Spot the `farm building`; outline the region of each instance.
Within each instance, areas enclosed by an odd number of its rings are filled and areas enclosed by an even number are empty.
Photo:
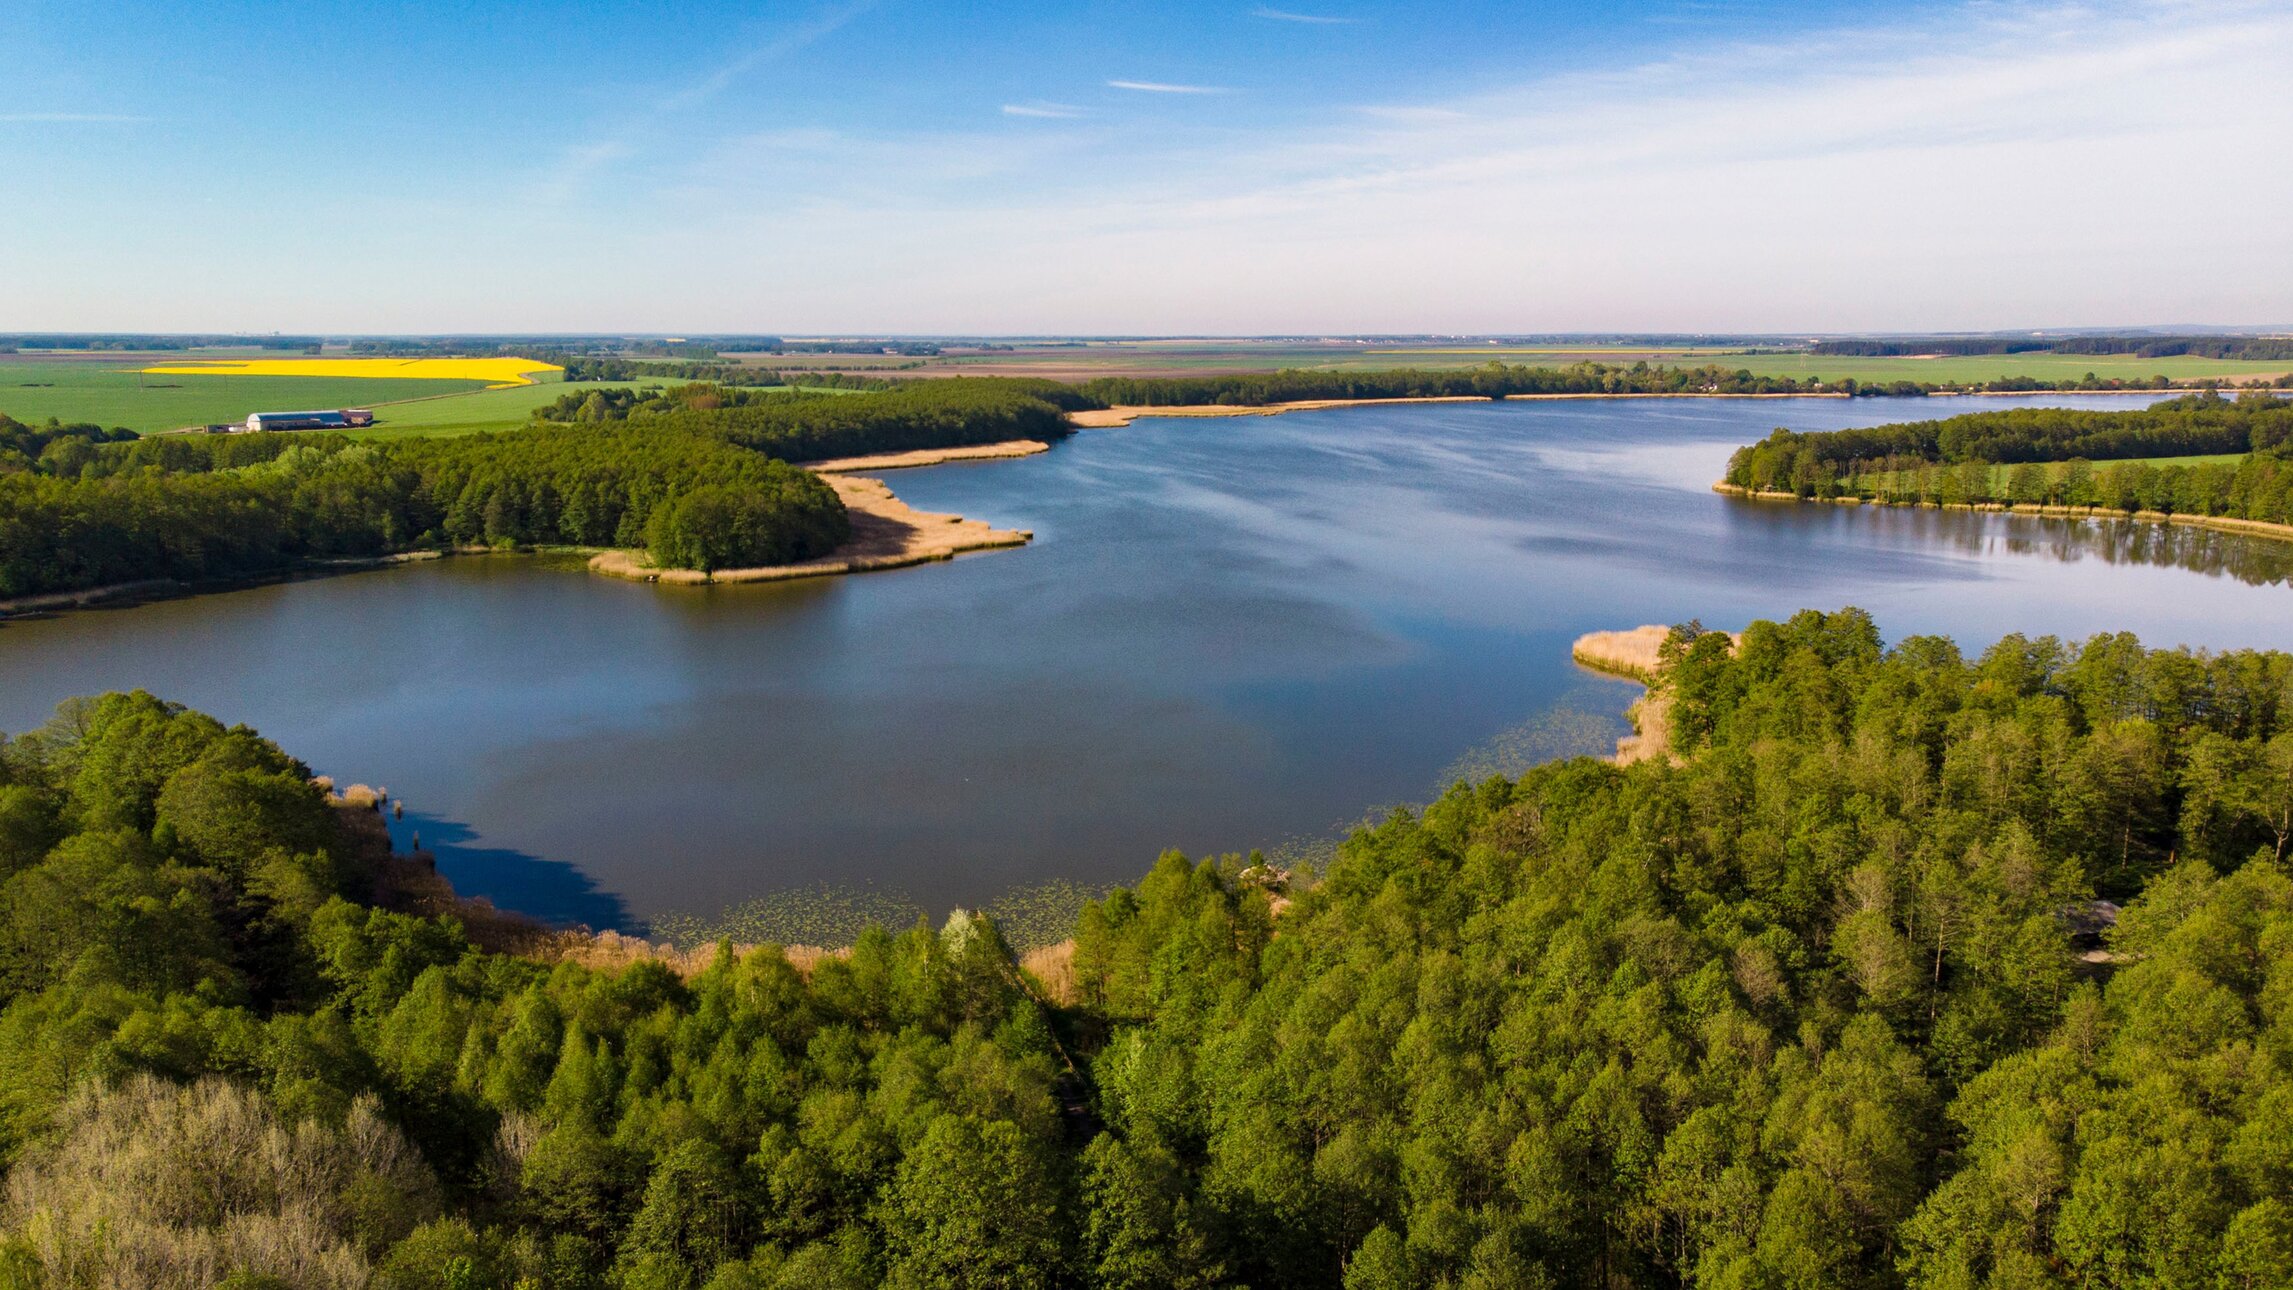
[[[245,427],[248,432],[347,428],[369,426],[374,423],[374,413],[364,409],[341,409],[343,410],[253,413],[247,417]]]

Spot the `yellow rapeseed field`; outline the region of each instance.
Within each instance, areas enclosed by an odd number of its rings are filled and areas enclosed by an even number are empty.
[[[164,365],[142,369],[146,374],[303,376],[365,378],[480,380],[503,386],[534,384],[527,373],[563,370],[554,365],[530,359],[511,357],[507,358],[408,358],[335,359],[317,358],[238,360]]]

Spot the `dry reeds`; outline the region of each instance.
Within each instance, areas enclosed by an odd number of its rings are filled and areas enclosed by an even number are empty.
[[[1662,666],[1661,651],[1672,630],[1667,626],[1645,625],[1631,630],[1591,632],[1579,637],[1572,647],[1572,659],[1595,670],[1628,677],[1647,683],[1655,682]]]
[[[1579,664],[1600,672],[1639,680],[1650,689],[1628,712],[1636,733],[1619,739],[1614,760],[1620,766],[1628,766],[1640,761],[1670,756],[1668,715],[1670,698],[1662,683],[1664,665],[1662,652],[1674,629],[1660,625],[1645,625],[1631,630],[1592,632],[1578,638],[1572,647],[1572,658]],[[1741,645],[1741,634],[1729,633],[1730,649]]]
[[[1059,1006],[1070,1006],[1080,1001],[1073,965],[1076,944],[1072,938],[1050,945],[1042,946],[1028,951],[1020,958],[1020,969],[1036,983],[1044,998]]]

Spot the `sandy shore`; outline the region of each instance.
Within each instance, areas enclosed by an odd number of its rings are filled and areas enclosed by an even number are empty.
[[[840,495],[851,517],[852,538],[827,556],[792,564],[716,571],[712,574],[688,569],[659,569],[646,563],[641,553],[623,550],[606,551],[592,558],[589,567],[595,572],[628,579],[682,585],[776,581],[893,568],[949,559],[964,552],[1025,545],[1033,534],[1019,530],[998,530],[985,523],[954,515],[915,511],[897,498],[881,480],[833,473],[822,477]]]
[[[1487,397],[1470,395],[1380,399],[1342,399],[1308,400],[1255,405],[1119,406],[1069,413],[1071,423],[1084,428],[1112,428],[1124,426],[1141,417],[1208,418],[1278,415],[1291,412],[1346,407],[1399,404],[1461,402],[1488,402]]]
[[[922,467],[957,461],[1017,458],[1049,451],[1048,443],[1032,440],[1017,440],[989,444],[921,450],[833,459],[798,464],[818,474],[850,473]]]

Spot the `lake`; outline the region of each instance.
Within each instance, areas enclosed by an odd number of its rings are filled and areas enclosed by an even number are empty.
[[[63,696],[137,686],[260,730],[337,781],[387,785],[459,890],[550,918],[642,932],[778,893],[810,891],[864,912],[974,905],[1054,879],[1089,885],[1136,879],[1163,848],[1307,855],[1376,808],[1428,799],[1450,780],[1613,747],[1634,689],[1575,668],[1567,647],[1583,631],[1698,618],[1711,627],[1853,604],[1873,612],[1887,637],[1946,632],[1974,653],[2001,635],[2135,630],[2151,645],[2293,646],[2293,544],[2152,525],[1741,502],[1708,491],[1731,450],[1780,424],[1820,430],[2003,406],[1997,399],[1624,400],[1409,405],[1229,419],[1155,420],[1083,433],[1037,457],[888,474],[910,504],[1035,531],[1034,545],[920,568],[795,583],[676,590],[590,576],[576,562],[517,556],[460,558],[0,626],[0,729],[35,726]],[[2103,397],[2048,402],[2123,409],[2135,401]]]

